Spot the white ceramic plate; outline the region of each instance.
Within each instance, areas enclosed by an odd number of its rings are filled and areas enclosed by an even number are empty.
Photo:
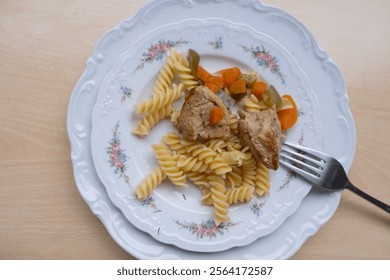
[[[267,35],[258,32],[246,25],[238,24],[222,19],[190,19],[166,25],[149,32],[147,25],[143,28],[146,35],[135,42],[120,41],[129,48],[123,53],[118,55],[118,59],[101,84],[96,105],[92,115],[92,126],[91,147],[96,170],[111,200],[134,226],[148,233],[161,242],[169,243],[190,251],[214,252],[249,244],[258,238],[269,234],[282,224],[284,220],[296,210],[310,189],[310,184],[300,179],[291,180],[291,173],[283,168],[271,173],[271,186],[270,195],[254,199],[249,203],[229,206],[230,221],[217,226],[213,222],[214,207],[201,205],[201,191],[194,186],[178,189],[167,179],[144,201],[139,201],[134,193],[136,186],[158,166],[150,145],[159,143],[164,135],[170,131],[178,132],[169,120],[160,122],[147,137],[142,138],[130,133],[140,119],[133,107],[140,101],[151,97],[152,88],[171,48],[175,48],[178,52],[187,52],[188,48],[195,49],[200,55],[202,65],[212,72],[229,67],[239,66],[244,72],[256,70],[270,84],[274,85],[281,93],[290,93],[294,97],[300,112],[299,122],[287,134],[287,140],[291,142],[299,142],[318,149],[322,134],[319,118],[319,105],[307,77],[289,51]]]
[[[291,53],[299,63],[304,72],[308,73],[313,89],[322,107],[328,110],[320,110],[320,116],[324,129],[323,150],[341,160],[346,168],[350,167],[353,158],[355,143],[355,129],[348,107],[348,98],[345,92],[343,80],[337,68],[325,53],[319,49],[311,35],[302,24],[286,13],[277,9],[264,6],[254,1],[248,1],[236,3],[228,1],[207,3],[203,2],[171,1],[170,4],[152,1],[131,18],[123,22],[105,35],[97,45],[92,56],[88,61],[86,70],[73,92],[69,107],[68,122],[69,135],[72,146],[72,157],[76,182],[81,194],[93,211],[103,222],[114,239],[128,252],[139,258],[263,258],[269,259],[290,257],[299,248],[308,237],[316,232],[332,215],[336,209],[340,198],[340,193],[323,193],[313,189],[303,202],[296,214],[291,217],[277,230],[266,237],[257,240],[249,246],[231,249],[222,253],[202,254],[180,250],[174,247],[156,242],[153,238],[143,234],[128,223],[120,211],[113,206],[99,181],[93,168],[89,148],[90,114],[103,78],[107,76],[107,69],[112,69],[113,63],[117,57],[107,50],[113,49],[124,53],[127,49],[115,43],[121,38],[129,36],[134,39],[140,36],[132,26],[151,23],[151,11],[168,9],[171,13],[174,8],[183,9],[182,3],[190,3],[184,8],[207,10],[214,8],[205,6],[223,5],[227,8],[243,9],[247,13],[238,22],[250,24],[254,15],[260,20],[252,23],[254,28],[265,29],[286,25],[292,31],[287,41],[294,42],[295,47]],[[222,9],[221,17],[230,17],[229,9]],[[260,10],[267,24],[263,24],[259,15]],[[187,17],[182,11],[180,15]]]

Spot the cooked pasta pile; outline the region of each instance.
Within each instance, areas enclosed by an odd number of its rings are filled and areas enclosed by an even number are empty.
[[[168,179],[177,187],[189,187],[188,182],[191,182],[201,190],[201,204],[214,206],[214,221],[217,226],[229,220],[228,211],[229,205],[249,201],[256,196],[263,196],[269,194],[270,184],[269,170],[261,162],[257,162],[248,148],[243,146],[237,136],[237,129],[238,119],[236,114],[230,113],[229,118],[230,129],[233,133],[229,139],[212,139],[202,143],[195,141],[185,140],[178,132],[169,132],[163,136],[160,143],[152,145],[158,164],[153,172],[145,177],[135,190],[137,198],[144,201],[163,180]],[[133,133],[143,137],[147,136],[151,129],[161,120],[167,118],[176,124],[180,110],[174,108],[173,103],[185,95],[185,92],[200,84],[192,74],[188,60],[184,53],[179,53],[172,48],[170,53],[157,78],[151,97],[136,106],[136,112],[144,117],[133,130]],[[259,101],[253,94],[241,101],[245,111],[261,110],[267,107]]]

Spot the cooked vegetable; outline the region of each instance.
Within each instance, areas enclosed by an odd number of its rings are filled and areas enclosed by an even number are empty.
[[[221,76],[213,75],[210,78],[209,77],[205,83],[205,85],[207,86],[206,84],[209,83],[216,85],[218,88],[219,89],[223,89],[225,87],[225,83],[223,78]]]
[[[280,106],[282,101],[281,97],[276,89],[275,89],[273,85],[269,86],[265,93],[263,93],[262,98],[266,106],[269,108],[273,106],[275,106],[277,110]]]
[[[217,123],[223,119],[224,115],[222,108],[218,107],[215,107],[210,110],[210,124],[213,125]]]
[[[202,67],[203,66],[198,65],[197,70],[197,77],[204,83],[212,76],[207,70]]]
[[[191,70],[191,74],[195,77],[195,80],[197,77],[197,69],[200,61],[200,57],[198,53],[194,50],[193,49],[189,49],[188,52],[188,58],[189,66]]]
[[[283,96],[282,97],[282,101],[279,109],[278,110],[292,109],[293,107],[292,103],[290,99],[285,95]]]
[[[252,89],[252,94],[258,98],[259,99],[261,99],[263,94],[266,92],[267,88],[267,84],[265,82],[261,81],[256,81]]]
[[[296,105],[293,99],[290,95],[284,95],[283,98],[285,98],[289,99],[293,107],[293,108],[288,109],[284,109],[277,112],[278,118],[281,124],[281,128],[282,130],[286,130],[290,128],[297,122],[298,116],[298,110]]]
[[[232,95],[244,93],[246,93],[247,90],[246,85],[246,81],[244,80],[235,80],[237,81],[233,82],[229,88],[230,91]]]
[[[220,89],[221,88],[217,85],[211,82],[206,81],[204,84],[204,86],[205,86],[210,89],[213,93],[217,93]]]
[[[241,73],[241,75],[240,79],[242,79],[246,81],[247,88],[252,89],[255,84],[258,79],[259,79],[257,74],[255,73]]]
[[[297,120],[298,116],[298,111],[294,102],[290,95],[284,95],[282,98],[275,87],[271,85],[267,88],[267,83],[263,81],[259,80],[259,76],[255,73],[241,73],[240,67],[234,67],[223,69],[214,74],[209,73],[206,69],[199,65],[199,55],[194,51],[190,49],[188,53],[189,60],[191,67],[196,67],[196,77],[203,82],[204,86],[205,86],[222,99],[226,107],[230,108],[238,101],[246,96],[248,91],[262,103],[268,108],[275,107],[283,130],[285,130],[293,126]],[[224,117],[222,109],[218,107],[216,107],[210,110],[210,123],[213,125],[219,122]],[[229,94],[223,90],[225,89]]]
[[[241,75],[241,71],[240,68],[236,67],[231,67],[233,68],[229,68],[218,71],[218,73],[222,74],[222,76],[226,85],[226,86],[230,87],[233,83],[239,79]]]
[[[229,87],[230,95],[234,100],[238,101],[245,97],[247,94],[246,80],[237,80]]]
[[[221,98],[224,104],[227,108],[231,108],[236,102],[236,99],[234,99],[230,96],[223,90],[218,90],[216,93],[217,96]],[[245,94],[246,96],[246,93]]]

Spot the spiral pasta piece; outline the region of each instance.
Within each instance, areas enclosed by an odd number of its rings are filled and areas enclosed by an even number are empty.
[[[204,205],[213,205],[212,193],[210,189],[208,188],[206,188],[202,190],[201,203]]]
[[[175,65],[180,82],[184,84],[184,86],[188,91],[199,84],[198,82],[192,74],[190,69],[188,60],[187,59],[184,55],[181,55],[181,56]]]
[[[178,160],[177,162],[177,166],[181,168],[183,171],[188,172],[204,172],[208,169],[208,165],[206,165],[202,160],[201,162],[198,158],[190,157],[184,155],[180,155]]]
[[[246,111],[251,112],[263,110],[268,108],[267,107],[263,102],[259,102],[259,101],[252,93],[249,97],[244,99],[243,102],[244,107]]]
[[[243,160],[247,158],[245,154],[243,152],[236,150],[232,150],[234,151],[228,151],[220,153],[221,156],[224,161],[230,166],[241,166],[243,162]]]
[[[160,71],[158,75],[153,89],[153,93],[160,92],[166,92],[166,91],[172,83],[176,69],[175,65],[180,57],[180,56],[176,51],[175,49],[171,48],[171,50],[169,56],[168,56],[166,61]]]
[[[186,176],[183,172],[183,171],[178,168],[176,163],[170,150],[166,145],[161,143],[162,144],[158,144],[152,145],[152,148],[158,161],[159,165],[160,165],[162,170],[171,181],[172,183],[178,187],[182,186],[183,187],[189,187],[186,183]]]
[[[241,202],[247,202],[251,200],[253,196],[254,190],[255,188],[252,186],[248,185],[244,185],[236,188],[230,189],[232,190],[227,191],[226,196],[227,194],[227,202],[230,204],[235,204]]]
[[[229,220],[228,213],[228,209],[229,205],[227,201],[227,198],[225,184],[224,180],[221,177],[213,175],[211,175],[207,177],[207,178],[211,187],[210,188],[212,194],[211,195],[212,200],[215,211],[214,216],[214,222],[217,226],[224,222],[230,221]]]
[[[238,120],[239,122],[238,118],[236,114],[230,114],[229,117],[229,125],[230,129],[233,133],[237,134],[238,132],[237,127],[238,129]]]
[[[172,110],[171,117],[171,121],[176,127],[178,123],[178,118],[180,114],[180,111],[176,109],[173,108]]]
[[[217,175],[221,175],[223,177],[221,178],[226,178],[226,176],[225,174],[232,171],[232,167],[227,164],[220,156],[218,156],[214,158],[209,164],[210,169],[214,171]]]
[[[255,186],[256,176],[256,161],[252,155],[249,159],[245,159],[241,167],[242,171],[242,180],[243,180],[242,184],[245,185]]]
[[[173,132],[168,132],[163,138],[163,142],[170,146],[170,148],[178,154],[186,154],[185,143],[184,141],[182,144],[182,140],[180,136]],[[192,144],[194,143],[190,143],[188,144]]]
[[[172,111],[172,109],[171,105],[166,105],[168,106],[159,109],[151,114],[145,116],[142,120],[138,122],[137,126],[134,128],[132,132],[137,135],[143,137],[149,134],[150,130],[158,123],[163,119],[170,116]]]
[[[141,102],[136,105],[136,109],[137,113],[144,115],[153,113],[161,108],[165,107],[180,98],[184,95],[183,88],[184,88],[183,84],[179,84],[179,85],[174,84],[173,83],[172,88],[167,88],[166,91],[159,91],[154,93],[153,96],[145,101]]]
[[[235,188],[241,186],[242,182],[242,172],[240,168],[238,167],[232,167],[232,171],[228,173],[226,173],[226,179],[228,184],[231,188]]]
[[[258,195],[261,196],[265,195],[269,193],[270,185],[269,169],[266,167],[261,163],[257,163],[256,168],[256,173],[255,178],[256,176],[255,185],[256,189],[255,190]]]
[[[225,141],[220,139],[212,139],[208,140],[204,143],[206,147],[210,148],[214,151],[218,153],[221,153],[224,149],[227,146]]]
[[[193,158],[194,157],[197,158],[202,161],[209,166],[212,171],[216,174],[225,177],[225,174],[231,171],[233,169],[223,160],[224,159],[220,156],[210,148],[209,148],[202,144],[191,144],[193,145],[188,145],[185,147],[187,152],[191,154]],[[181,142],[183,143],[187,143],[189,142],[183,141]]]
[[[191,171],[186,173],[187,178],[192,181],[195,185],[201,188],[208,187],[210,186],[207,180],[207,175],[206,173],[198,172],[193,172]]]
[[[153,191],[166,177],[165,173],[162,170],[160,166],[157,166],[150,174],[145,177],[137,187],[135,191],[136,194],[139,200],[145,200]]]
[[[240,150],[242,149],[242,145],[237,135],[233,135],[226,140],[227,148],[229,151],[236,150]]]

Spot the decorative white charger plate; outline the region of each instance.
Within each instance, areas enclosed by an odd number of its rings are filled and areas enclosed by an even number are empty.
[[[200,64],[212,72],[229,67],[239,66],[244,72],[257,71],[268,84],[272,84],[282,93],[290,93],[298,105],[300,115],[298,123],[287,133],[287,140],[291,142],[300,142],[317,149],[322,139],[322,130],[319,118],[319,106],[306,74],[300,68],[291,53],[268,35],[257,32],[247,25],[239,24],[223,19],[190,19],[175,23],[163,25],[156,29],[150,31],[148,25],[139,27],[146,34],[136,41],[119,40],[129,48],[123,54],[118,54],[118,58],[100,86],[98,97],[92,116],[91,148],[96,170],[111,200],[134,226],[148,233],[161,242],[168,243],[190,251],[215,252],[249,244],[255,240],[270,233],[282,224],[284,220],[297,210],[302,200],[310,190],[310,184],[299,178],[292,180],[293,174],[283,167],[270,174],[271,189],[269,195],[229,207],[229,221],[217,226],[213,221],[214,207],[201,204],[201,191],[188,180],[189,188],[176,188],[169,180],[165,180],[145,201],[140,201],[135,194],[135,189],[142,180],[156,168],[157,164],[151,145],[160,143],[164,135],[171,131],[179,133],[169,120],[163,120],[154,127],[148,135],[142,138],[131,133],[141,118],[134,108],[137,103],[151,97],[156,79],[172,48],[179,52],[187,53],[188,47],[196,50],[201,56]],[[202,16],[194,12],[193,17]]]
[[[235,23],[245,24],[262,34],[266,35],[281,46],[288,46],[288,54],[292,56],[303,73],[307,73],[308,79],[322,109],[318,113],[324,132],[322,143],[322,150],[338,158],[348,170],[352,162],[355,146],[355,128],[348,106],[348,98],[346,94],[342,77],[338,69],[326,53],[319,49],[313,38],[306,28],[292,16],[281,10],[263,5],[256,1],[208,1],[155,1],[146,5],[132,17],[124,21],[108,33],[100,40],[87,64],[86,70],[75,88],[70,101],[68,116],[68,128],[72,149],[72,157],[76,182],[81,194],[93,211],[102,221],[114,239],[128,252],[139,258],[264,258],[268,259],[287,258],[297,250],[309,236],[315,233],[332,215],[337,208],[341,193],[325,193],[313,189],[303,201],[297,212],[285,221],[281,227],[269,235],[254,241],[251,245],[232,249],[219,253],[203,254],[181,250],[175,247],[160,243],[139,231],[127,221],[124,215],[112,204],[95,172],[89,148],[91,123],[90,114],[99,91],[118,61],[118,54],[124,54],[129,50],[128,46],[121,45],[120,41],[126,39],[135,42],[146,34],[137,34],[138,25],[148,25],[151,30],[162,27],[161,19],[155,14],[173,13],[175,16],[172,23],[177,23],[199,12],[206,19],[212,18],[209,12],[218,9],[220,19],[226,18],[233,19]],[[288,28],[290,32],[288,38],[281,36],[280,29]],[[166,25],[168,17],[164,17]]]

